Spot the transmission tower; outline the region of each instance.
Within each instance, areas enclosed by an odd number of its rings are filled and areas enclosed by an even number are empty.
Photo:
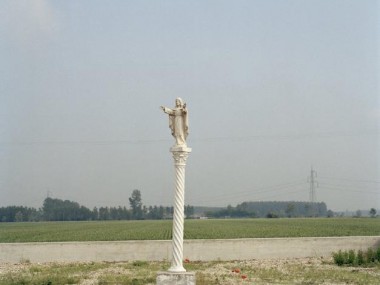
[[[310,183],[310,187],[309,198],[311,205],[311,212],[312,216],[315,216],[316,214],[315,204],[316,202],[316,188],[318,187],[318,183],[316,179],[317,175],[317,172],[311,166],[311,170],[310,175],[308,178],[308,182]]]

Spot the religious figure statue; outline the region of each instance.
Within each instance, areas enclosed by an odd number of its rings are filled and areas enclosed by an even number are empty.
[[[172,109],[162,106],[161,107],[162,110],[169,115],[169,127],[171,130],[171,132],[176,141],[175,146],[186,146],[186,139],[188,135],[188,112],[186,108],[186,105],[180,97],[175,100],[175,108]]]

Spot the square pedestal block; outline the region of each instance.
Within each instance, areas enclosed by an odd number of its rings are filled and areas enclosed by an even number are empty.
[[[156,285],[196,285],[196,283],[195,272],[185,272],[181,273],[165,272],[158,272],[157,274]]]

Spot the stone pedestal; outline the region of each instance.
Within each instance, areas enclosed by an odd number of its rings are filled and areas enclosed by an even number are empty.
[[[177,146],[170,149],[173,155],[175,168],[175,188],[174,203],[173,226],[173,231],[172,243],[173,253],[171,266],[168,271],[176,273],[186,272],[183,266],[183,246],[184,224],[184,204],[185,182],[185,171],[186,161],[190,152],[191,152],[191,148],[184,146]]]
[[[195,274],[194,272],[184,272],[180,273],[168,272],[158,272],[156,282],[157,285],[196,285],[196,281]]]

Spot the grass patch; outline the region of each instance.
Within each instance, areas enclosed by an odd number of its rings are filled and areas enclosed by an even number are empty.
[[[335,266],[332,259],[327,261],[316,258],[312,259],[274,260],[258,260],[225,262],[221,261],[207,262],[191,262],[184,264],[187,271],[195,271],[197,285],[223,285],[246,284],[364,284],[368,285],[379,284],[380,268],[378,264],[370,268],[357,267],[353,268]],[[20,264],[5,266],[1,264],[0,279],[0,285],[10,284],[39,285],[74,284],[99,284],[108,285],[115,284],[138,285],[151,285],[155,284],[157,271],[167,270],[171,265],[167,262],[154,262],[136,261],[134,262],[102,263],[69,263],[33,264]]]
[[[25,263],[20,263],[19,265],[15,265],[18,269],[16,272],[10,271],[0,275],[0,285],[14,285],[18,284],[31,285],[44,285],[67,284],[79,284],[80,281],[90,276],[92,272],[97,271],[108,266],[107,264],[101,263],[71,263],[67,264],[57,263],[37,264]]]

